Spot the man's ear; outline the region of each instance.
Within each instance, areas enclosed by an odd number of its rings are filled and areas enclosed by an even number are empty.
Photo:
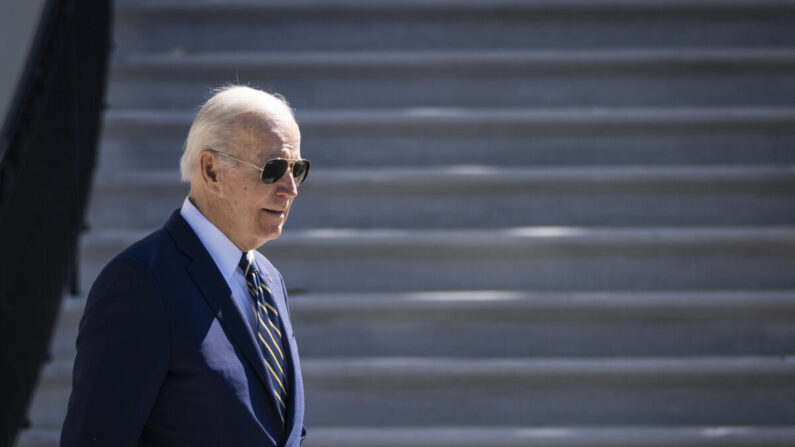
[[[201,152],[199,159],[200,170],[203,182],[208,189],[216,193],[220,192],[219,175],[220,177],[220,166],[218,160],[213,152],[208,150],[205,150]]]

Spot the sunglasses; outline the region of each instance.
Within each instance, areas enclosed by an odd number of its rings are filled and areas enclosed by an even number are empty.
[[[211,150],[214,152],[256,169],[260,171],[260,177],[263,183],[268,184],[272,184],[277,181],[290,169],[295,182],[296,186],[300,186],[305,180],[310,169],[310,161],[306,159],[290,160],[279,158],[269,160],[263,168],[245,160],[240,159],[229,154],[215,150]]]

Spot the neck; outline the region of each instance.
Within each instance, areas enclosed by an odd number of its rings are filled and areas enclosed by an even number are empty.
[[[230,229],[224,225],[225,220],[222,217],[226,211],[217,206],[203,191],[197,191],[192,187],[188,197],[195,207],[217,228],[244,253],[253,249],[232,237]]]

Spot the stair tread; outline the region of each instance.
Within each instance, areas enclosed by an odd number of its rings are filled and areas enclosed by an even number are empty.
[[[415,51],[374,51],[282,53],[268,52],[210,52],[191,54],[181,54],[157,52],[128,54],[116,57],[111,66],[114,75],[155,72],[162,76],[186,70],[195,77],[196,71],[228,70],[230,66],[240,69],[294,70],[373,69],[460,69],[464,67],[498,73],[507,68],[519,68],[536,71],[552,68],[583,67],[593,68],[617,66],[631,68],[670,66],[691,69],[698,67],[722,67],[731,66],[741,70],[755,70],[795,66],[795,50],[787,48],[762,48],[754,49],[725,47],[727,48],[694,48],[559,50],[474,50],[452,51],[429,50]]]
[[[293,312],[305,316],[314,312],[325,315],[350,315],[367,314],[380,315],[385,318],[394,317],[396,312],[425,313],[436,310],[455,314],[485,311],[484,319],[502,311],[529,321],[551,314],[565,317],[573,312],[589,312],[590,317],[595,315],[630,318],[636,318],[643,315],[660,317],[703,317],[723,318],[730,314],[742,316],[765,315],[789,318],[795,307],[795,290],[779,290],[675,291],[573,291],[569,292],[509,291],[443,291],[439,292],[311,293],[291,293],[290,305]],[[59,321],[63,324],[76,324],[82,315],[85,304],[85,297],[63,299]]]
[[[288,231],[277,240],[271,241],[268,245],[312,244],[316,248],[323,246],[387,245],[396,246],[415,246],[419,245],[480,247],[484,245],[495,247],[514,247],[542,244],[569,243],[619,245],[628,244],[669,245],[688,244],[705,245],[727,243],[775,243],[789,246],[795,243],[795,226],[743,227],[614,227],[610,228],[549,226],[545,227],[526,227],[471,229],[451,229],[327,228]],[[82,237],[85,244],[114,244],[137,240],[145,236],[148,230],[114,228],[94,231]]]
[[[358,129],[413,129],[438,131],[450,126],[478,126],[525,131],[542,129],[546,131],[554,130],[554,126],[567,127],[575,126],[580,129],[592,127],[682,127],[687,128],[700,127],[736,129],[746,127],[778,128],[791,131],[795,118],[795,107],[783,106],[748,107],[742,106],[721,107],[564,107],[543,109],[533,108],[486,108],[421,107],[384,110],[376,109],[303,110],[296,113],[301,126],[317,131],[325,128],[350,131]],[[105,113],[104,122],[106,129],[111,131],[131,126],[158,129],[186,130],[195,115],[191,111],[152,109],[110,109]]]
[[[582,384],[586,380],[601,383],[606,380],[620,380],[623,386],[630,382],[657,385],[665,383],[686,383],[708,379],[715,385],[721,380],[752,386],[771,382],[788,384],[795,373],[795,356],[714,356],[680,357],[664,357],[566,358],[499,358],[383,357],[304,358],[301,363],[305,380],[314,383],[347,383],[403,382],[418,383],[438,382],[454,385],[450,380],[485,380],[497,384],[509,379],[528,381],[577,381]],[[63,389],[71,386],[72,362],[69,358],[46,363],[41,374],[40,389]]]
[[[653,318],[658,319],[718,319],[731,317],[788,319],[795,317],[795,290],[739,290],[735,291],[661,291],[635,292],[621,291],[597,292],[479,291],[414,292],[392,293],[291,293],[290,306],[294,314],[301,319],[322,318],[326,319],[359,316],[369,321],[410,317],[423,319],[467,317],[491,320],[498,316],[530,322],[547,318],[574,320]],[[63,300],[58,325],[63,326],[71,325],[76,328],[85,307],[85,298],[68,298]]]
[[[457,191],[466,190],[478,190],[490,186],[499,186],[513,188],[526,187],[530,188],[581,185],[591,191],[595,188],[625,187],[631,185],[643,188],[655,186],[684,191],[699,185],[698,191],[712,191],[738,184],[772,184],[778,182],[795,182],[795,165],[739,166],[669,166],[569,167],[519,167],[492,165],[450,165],[431,167],[378,167],[324,168],[313,171],[311,181],[305,185],[313,190],[316,183],[318,193],[371,193],[379,191],[379,187],[395,193],[404,193],[418,188],[427,194],[437,192],[426,188],[453,188]],[[187,189],[186,185],[181,182],[176,169],[130,170],[113,169],[99,171],[95,178],[96,189],[100,192],[105,189],[168,188]]]
[[[325,378],[354,376],[363,378],[370,377],[416,378],[428,375],[465,378],[511,376],[541,377],[630,376],[644,376],[650,379],[660,379],[664,376],[687,378],[708,375],[718,377],[750,374],[776,376],[782,378],[791,377],[795,369],[795,357],[750,356],[746,357],[693,357],[623,358],[533,358],[529,359],[511,358],[421,358],[399,357],[370,358],[318,359],[301,360],[310,377]]]
[[[627,120],[635,119],[638,123],[647,120],[687,120],[700,119],[706,121],[733,121],[743,119],[795,119],[795,106],[739,106],[733,105],[723,107],[601,107],[561,107],[540,109],[523,107],[509,108],[480,108],[476,109],[463,107],[405,108],[396,108],[388,110],[376,109],[331,109],[298,111],[302,122],[325,119],[346,119],[371,117],[371,121],[379,121],[385,118],[471,120],[477,119],[508,120],[594,120],[598,119]],[[191,122],[195,113],[187,110],[134,109],[111,110],[105,113],[106,120],[144,120],[149,119],[168,120],[176,123]]]
[[[117,7],[117,16],[181,12],[210,14],[247,12],[251,14],[278,11],[310,11],[335,9],[347,11],[353,8],[359,11],[383,11],[387,12],[400,11],[490,11],[494,10],[555,11],[571,12],[616,11],[639,11],[658,12],[660,8],[679,11],[721,11],[774,10],[779,11],[795,9],[795,2],[789,0],[703,0],[696,2],[681,0],[656,0],[652,1],[636,0],[493,0],[486,1],[476,0],[436,0],[431,3],[421,0],[406,1],[402,0],[286,0],[270,1],[265,3],[248,0],[206,0],[201,2],[171,1],[158,2],[149,0],[135,2],[121,1]]]
[[[518,447],[530,444],[540,447],[597,447],[601,446],[620,447],[656,447],[662,445],[684,445],[693,447],[726,445],[755,447],[772,446],[790,446],[795,435],[795,426],[623,426],[596,427],[584,426],[547,426],[541,427],[525,426],[483,427],[469,425],[465,427],[448,426],[434,427],[351,427],[311,426],[306,442],[306,446],[396,447],[415,445],[421,440],[421,445],[431,447]],[[21,431],[15,447],[57,447],[60,436],[60,426],[40,425]]]

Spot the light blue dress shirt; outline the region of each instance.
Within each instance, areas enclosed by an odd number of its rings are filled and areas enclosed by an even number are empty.
[[[243,271],[238,266],[242,252],[229,238],[204,216],[198,208],[186,197],[179,212],[196,234],[209,253],[231,290],[236,303],[242,314],[249,323],[251,329],[256,328],[256,317],[253,306],[253,300],[248,291]],[[256,263],[253,252],[248,252],[246,257]],[[262,271],[258,264],[257,269]]]

